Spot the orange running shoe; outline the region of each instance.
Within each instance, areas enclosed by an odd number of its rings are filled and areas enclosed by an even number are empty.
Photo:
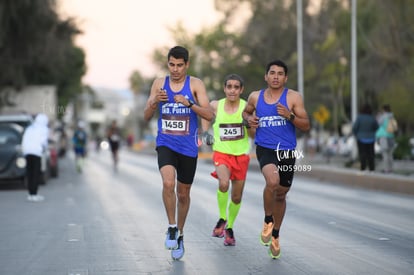
[[[271,239],[271,243],[269,249],[269,256],[274,259],[278,259],[281,255],[281,251],[279,243],[279,238],[272,237]]]
[[[260,240],[261,244],[267,246],[270,244],[271,240],[273,227],[274,223],[272,222],[268,223],[264,222],[263,229],[261,233]]]

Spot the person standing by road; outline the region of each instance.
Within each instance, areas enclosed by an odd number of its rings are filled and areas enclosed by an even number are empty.
[[[375,152],[374,148],[375,142],[375,134],[378,127],[378,123],[376,119],[372,114],[372,107],[368,104],[364,104],[361,109],[360,113],[357,117],[353,125],[352,129],[357,141],[360,163],[360,170],[363,171],[365,170],[368,164],[369,171],[375,171]]]
[[[171,257],[175,260],[181,259],[184,254],[183,231],[190,205],[190,191],[194,178],[197,164],[198,154],[198,116],[209,121],[214,118],[214,114],[209,105],[209,100],[204,83],[200,79],[186,74],[189,67],[189,53],[187,49],[181,46],[175,46],[169,50],[167,57],[167,64],[169,72],[168,76],[158,78],[154,80],[144,111],[144,119],[149,122],[158,108],[158,130],[156,140],[156,148],[159,168],[163,184],[162,197],[169,223],[165,243],[166,249],[171,250]]]
[[[260,240],[262,244],[269,247],[268,254],[273,258],[279,258],[281,254],[279,239],[279,233],[286,210],[286,196],[292,184],[295,168],[296,155],[300,155],[296,151],[296,128],[307,132],[310,128],[310,122],[300,93],[285,87],[288,77],[288,69],[284,61],[276,60],[267,64],[264,78],[267,83],[267,88],[257,91],[253,91],[249,96],[247,104],[242,114],[249,126],[256,129],[255,141],[257,158],[265,181],[265,185],[263,193],[264,216],[264,222]]]
[[[379,127],[376,132],[376,137],[379,143],[382,156],[382,173],[393,173],[393,154],[395,147],[395,136],[393,131],[389,130],[389,124],[394,118],[390,105],[387,104],[382,106],[382,112],[379,117],[378,120]]]
[[[210,126],[208,121],[202,120],[204,135],[214,141],[212,145],[213,151],[213,160],[215,167],[215,171],[210,174],[218,180],[217,199],[219,214],[219,219],[213,230],[212,236],[220,238],[224,237],[224,246],[234,246],[236,243],[233,230],[233,226],[240,209],[245,182],[250,158],[249,154],[250,148],[248,136],[255,133],[249,132],[244,123],[241,114],[247,102],[240,98],[244,88],[244,81],[238,74],[230,74],[225,77],[224,82],[224,88],[225,98],[209,102],[216,116],[215,120],[212,126],[214,137],[207,132]],[[229,196],[230,180],[231,182],[231,198],[229,203]]]
[[[28,194],[27,200],[31,202],[39,202],[44,200],[44,196],[38,195],[38,187],[41,180],[41,162],[42,156],[46,151],[48,144],[48,137],[49,133],[48,124],[48,117],[44,114],[41,113],[36,116],[34,121],[25,131],[22,138],[22,151],[25,156],[27,165],[26,168],[28,186]]]

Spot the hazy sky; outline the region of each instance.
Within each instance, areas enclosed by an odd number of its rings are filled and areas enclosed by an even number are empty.
[[[183,22],[184,26],[192,32],[196,32],[202,27],[214,24],[219,17],[214,8],[214,0],[60,0],[60,14],[77,18],[78,26],[85,32],[77,38],[76,43],[85,50],[88,70],[83,80],[84,84],[95,86],[119,89],[129,88],[128,78],[133,70],[138,70],[145,76],[149,77],[157,74],[156,68],[151,62],[151,54],[155,47],[165,46],[174,46],[169,32],[166,28],[175,26],[178,21]]]

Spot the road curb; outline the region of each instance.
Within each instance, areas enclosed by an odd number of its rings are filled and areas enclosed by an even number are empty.
[[[394,174],[385,174],[374,172],[362,172],[357,170],[318,165],[312,165],[312,170],[304,172],[297,172],[297,175],[301,177],[309,177],[320,180],[322,182],[346,185],[349,186],[368,189],[405,194],[414,195],[414,177],[403,176]]]
[[[343,185],[366,189],[405,194],[410,195],[414,195],[414,177],[410,176],[404,176],[396,174],[385,174],[378,172],[362,172],[356,169],[336,167],[332,165],[314,164],[310,162],[303,165],[310,165],[311,170],[295,172],[295,177],[318,179],[322,183]],[[255,154],[251,154],[250,169],[260,170]],[[206,161],[211,160],[211,152],[203,152],[199,154],[199,159]]]

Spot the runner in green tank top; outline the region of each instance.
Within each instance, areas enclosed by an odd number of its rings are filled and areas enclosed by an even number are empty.
[[[209,122],[203,120],[202,123],[204,134],[204,138],[208,140],[214,140],[213,147],[213,161],[215,166],[215,170],[211,175],[218,179],[217,199],[219,211],[219,219],[213,230],[212,236],[221,238],[224,237],[224,245],[233,247],[236,243],[233,230],[233,225],[240,209],[243,191],[248,167],[250,159],[249,154],[250,148],[248,136],[254,136],[254,130],[246,128],[241,115],[247,102],[240,98],[244,87],[243,79],[239,76],[235,74],[231,74],[225,77],[224,84],[224,92],[226,97],[222,99],[210,102],[210,105],[216,115],[216,118],[212,126],[214,138],[207,132],[210,126]],[[232,184],[231,191],[231,198],[229,202],[229,194],[230,180]]]

